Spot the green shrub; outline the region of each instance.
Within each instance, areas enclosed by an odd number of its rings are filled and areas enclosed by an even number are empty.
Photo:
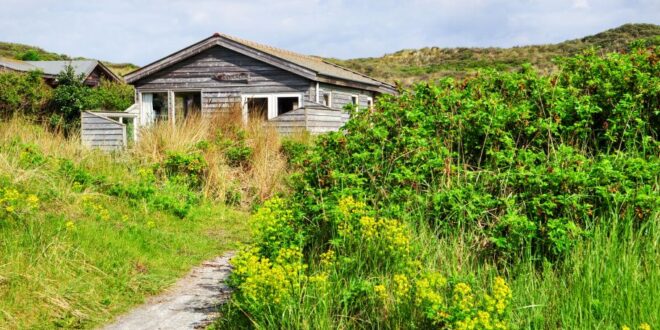
[[[6,72],[0,72],[0,111],[0,117],[7,118],[17,114],[29,116],[33,116],[41,114],[49,102],[51,95],[51,90],[43,81],[42,74],[38,71],[33,71],[28,73]]]
[[[252,148],[248,146],[244,145],[237,145],[228,147],[225,151],[225,155],[230,166],[243,166],[247,164],[253,152]]]
[[[301,142],[293,140],[288,139],[282,141],[281,147],[281,151],[286,157],[289,165],[301,165],[306,156],[310,148],[308,144]]]
[[[190,153],[168,152],[167,157],[159,166],[168,178],[188,184],[195,187],[200,187],[203,182],[204,176],[208,166],[205,159],[201,153],[195,152]]]
[[[434,85],[420,84],[396,97],[383,98],[377,111],[357,113],[345,126],[344,131],[320,137],[295,195],[314,223],[321,223],[338,197],[348,189],[356,196],[363,196],[385,216],[418,222],[422,220],[448,236],[459,227],[475,231],[491,244],[482,245],[483,252],[517,255],[530,248],[535,255],[557,257],[568,251],[577,237],[587,234],[603,215],[615,208],[639,214],[640,220],[647,220],[660,203],[660,199],[650,196],[657,179],[660,118],[660,81],[659,48],[639,48],[629,54],[610,54],[602,58],[591,52],[561,61],[562,70],[555,75],[543,77],[526,67],[515,73],[484,72],[479,76],[458,82],[448,79]]]
[[[102,79],[98,87],[89,89],[89,94],[85,103],[85,108],[89,110],[122,111],[126,109],[132,105],[134,101],[134,90],[132,86],[127,84],[110,81]]]

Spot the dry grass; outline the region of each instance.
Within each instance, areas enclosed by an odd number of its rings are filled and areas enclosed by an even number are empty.
[[[286,157],[280,152],[282,139],[276,129],[259,120],[250,120],[247,124],[243,122],[240,107],[235,107],[226,112],[210,117],[190,116],[175,125],[165,122],[140,131],[140,141],[130,150],[134,157],[148,163],[162,162],[167,156],[167,152],[175,151],[184,153],[201,152],[208,165],[203,190],[206,197],[214,200],[225,201],[240,196],[240,205],[246,208],[257,202],[261,202],[286,189],[282,179],[288,174]],[[243,166],[230,166],[225,156],[226,146],[221,141],[240,141],[243,138],[246,146],[252,150],[249,162]],[[289,138],[310,142],[308,135],[297,135]],[[199,145],[208,142],[209,148],[200,148]]]

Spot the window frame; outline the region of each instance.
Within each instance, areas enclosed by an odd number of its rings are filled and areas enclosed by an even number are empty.
[[[267,120],[270,120],[274,118],[278,117],[278,111],[277,104],[278,98],[283,97],[289,97],[287,98],[297,97],[298,101],[299,107],[304,107],[304,97],[303,93],[250,93],[248,94],[241,94],[242,114],[243,119],[247,124],[248,118],[248,104],[247,100],[250,98],[267,98],[268,102],[267,116]]]

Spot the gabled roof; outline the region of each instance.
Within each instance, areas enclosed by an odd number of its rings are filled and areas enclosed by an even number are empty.
[[[199,42],[127,74],[125,78],[128,83],[133,83],[163,69],[216,46],[221,46],[257,59],[283,69],[305,77],[313,81],[323,82],[333,84],[357,87],[384,93],[395,93],[395,87],[387,83],[374,79],[362,74],[328,62],[318,57],[300,54],[223,34],[216,33],[212,36]]]
[[[71,65],[73,68],[76,75],[83,75],[86,77],[90,75],[94,69],[98,66],[110,76],[117,81],[121,81],[121,78],[114,74],[113,72],[100,62],[95,60],[76,60],[54,61],[23,61],[4,58],[0,58],[0,67],[4,67],[11,70],[24,72],[38,70],[43,72],[44,76],[55,77],[66,68],[67,65]]]

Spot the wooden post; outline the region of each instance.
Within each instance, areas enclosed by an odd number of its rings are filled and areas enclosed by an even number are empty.
[[[169,89],[167,93],[168,99],[168,119],[173,128],[174,127],[176,123],[176,119],[175,114],[176,116],[175,110],[176,112],[175,106],[176,102],[175,101],[175,96],[174,91],[170,90]]]

